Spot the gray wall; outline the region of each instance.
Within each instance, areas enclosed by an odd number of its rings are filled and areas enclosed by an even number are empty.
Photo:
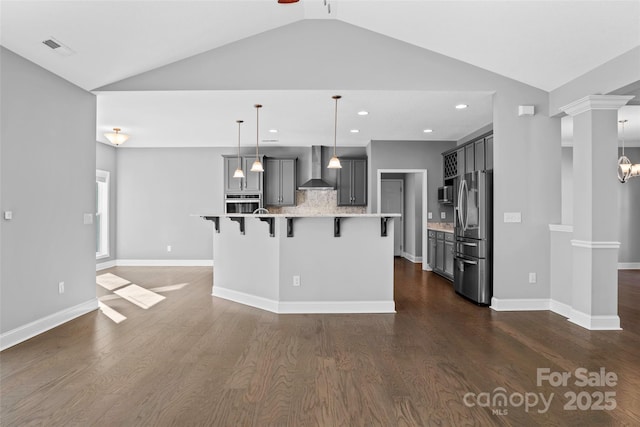
[[[110,172],[109,193],[109,257],[102,258],[96,261],[97,264],[113,261],[117,259],[117,171],[116,148],[96,141],[96,169],[98,169]]]
[[[404,225],[403,235],[404,241],[403,252],[415,257],[422,257],[422,235],[424,227],[422,223],[422,175],[415,173],[382,173],[381,179],[395,179],[402,180],[404,189],[403,193]]]
[[[626,183],[620,185],[619,205],[620,217],[620,240],[621,244],[619,254],[619,263],[640,263],[640,222],[638,219],[638,212],[640,212],[640,177],[634,177]],[[640,148],[626,148],[625,153],[633,163],[640,163]]]
[[[211,260],[213,255],[210,231],[211,223],[190,216],[191,214],[224,212],[223,201],[224,195],[223,154],[235,154],[235,147],[212,148],[128,148],[124,146],[117,149],[117,255],[119,260]],[[260,149],[260,153],[271,157],[286,156],[298,157],[298,184],[305,182],[311,175],[311,156],[309,147],[265,147]],[[366,156],[365,147],[342,147],[337,150],[340,156]],[[323,167],[323,179],[335,185],[336,177],[335,172]],[[323,147],[323,161],[330,158],[330,147]],[[241,155],[250,155],[255,152],[248,147],[241,150]],[[172,252],[167,252],[167,245],[172,245]]]
[[[95,143],[96,101],[95,96],[75,86],[4,48],[0,48],[0,61],[2,68],[0,88],[1,93],[1,211],[13,211],[13,220],[1,220],[1,299],[0,332],[4,333],[75,306],[95,299],[95,237],[93,224],[84,225],[83,214],[95,212]],[[65,281],[65,294],[58,294],[59,281]]]
[[[433,222],[453,222],[453,207],[439,204],[437,200],[437,188],[443,184],[442,173],[442,158],[441,153],[455,147],[456,143],[451,141],[373,141],[370,143],[369,174],[370,183],[369,190],[369,208],[371,212],[375,212],[377,208],[377,169],[427,169],[428,185],[428,210],[433,213]],[[440,212],[446,212],[446,219],[440,220]]]

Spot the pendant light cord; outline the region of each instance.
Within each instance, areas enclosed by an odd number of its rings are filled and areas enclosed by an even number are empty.
[[[240,159],[240,143],[241,133],[240,129],[241,125],[243,122],[242,120],[237,120],[238,126],[238,150],[237,154],[238,162],[238,168],[241,168]]]
[[[256,112],[256,161],[260,160],[259,159],[259,109],[263,106],[259,104],[255,104]]]
[[[620,122],[622,125],[622,156],[625,156],[625,126],[624,126],[627,121],[628,120],[619,120],[619,124]]]
[[[335,107],[334,126],[334,146],[333,155],[336,156],[336,150],[337,130],[337,119],[338,99],[340,99],[340,96],[334,96],[335,102]]]

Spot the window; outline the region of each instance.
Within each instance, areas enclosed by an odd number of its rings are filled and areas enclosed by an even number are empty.
[[[105,258],[109,256],[109,188],[110,172],[101,170],[96,170],[96,213],[95,217],[96,235],[96,259]]]

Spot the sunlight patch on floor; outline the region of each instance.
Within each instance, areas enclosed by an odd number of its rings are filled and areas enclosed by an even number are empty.
[[[189,283],[180,283],[182,284],[170,285],[161,287],[151,288],[150,291],[157,292],[168,292],[176,290],[180,290],[189,285]]]
[[[144,309],[147,309],[167,298],[163,296],[151,291],[134,284],[132,284],[123,288],[115,290],[114,293],[134,304]]]
[[[96,283],[106,289],[111,291],[118,288],[131,283],[131,282],[125,279],[115,275],[111,273],[106,273],[96,277]]]
[[[110,307],[106,305],[101,302],[99,302],[99,307],[100,311],[112,320],[117,324],[118,324],[127,319],[126,316],[123,315]]]

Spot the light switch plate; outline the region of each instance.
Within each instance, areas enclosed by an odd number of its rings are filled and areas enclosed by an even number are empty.
[[[504,223],[521,223],[521,213],[519,212],[505,212],[504,215]]]
[[[83,221],[84,219],[84,225],[88,225],[93,224],[93,214],[89,213],[84,213]]]
[[[433,219],[433,214],[432,212],[428,212],[428,219]]]
[[[5,211],[4,214],[4,219],[7,220],[11,220],[12,218],[12,211]]]
[[[446,219],[446,212],[442,211],[444,212],[441,212],[441,219]]]

